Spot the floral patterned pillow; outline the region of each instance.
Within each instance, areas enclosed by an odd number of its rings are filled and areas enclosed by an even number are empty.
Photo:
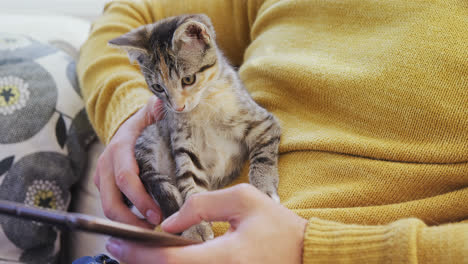
[[[86,115],[80,93],[75,71],[75,62],[69,55],[50,45],[41,43],[26,36],[12,34],[0,33],[0,198],[30,205],[61,210],[66,210],[70,202],[70,187],[79,180],[86,166],[86,151],[88,146],[95,137]],[[60,231],[53,227],[33,221],[27,221],[0,215],[0,263],[56,263],[59,251]]]

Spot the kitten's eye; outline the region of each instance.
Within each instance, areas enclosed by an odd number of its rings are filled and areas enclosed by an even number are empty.
[[[196,80],[196,76],[194,75],[190,75],[192,76],[187,76],[181,79],[182,85],[185,86],[192,85]]]
[[[161,85],[157,84],[152,84],[152,89],[157,92],[161,92],[160,93],[164,91],[163,87]]]

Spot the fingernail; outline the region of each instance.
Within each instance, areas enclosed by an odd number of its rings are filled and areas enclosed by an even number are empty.
[[[174,222],[177,217],[179,213],[180,212],[177,212],[175,213],[168,218],[163,221],[161,225],[162,228],[164,229],[169,226]]]
[[[152,210],[147,210],[146,215],[147,220],[152,223],[152,224],[157,225],[160,223],[161,219],[161,215]]]
[[[108,240],[106,244],[106,248],[113,256],[117,258],[121,258],[122,253],[121,242],[117,240],[112,238]]]

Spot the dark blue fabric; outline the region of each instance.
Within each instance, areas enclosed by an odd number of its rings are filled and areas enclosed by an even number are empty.
[[[95,261],[93,257],[87,256],[83,257],[82,257],[72,262],[74,263],[71,264],[99,264],[99,263]]]
[[[119,264],[119,262],[115,260],[104,254],[100,254],[93,257],[88,256],[82,257],[74,261],[72,264]]]

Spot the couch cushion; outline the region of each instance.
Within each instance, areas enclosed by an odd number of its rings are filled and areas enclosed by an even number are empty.
[[[74,61],[69,55],[51,45],[40,42],[26,35],[0,32],[0,184],[0,198],[32,205],[61,210],[66,210],[70,201],[70,187],[79,180],[86,167],[86,148],[95,137],[86,115],[76,79]],[[32,221],[26,221],[0,215],[0,255],[3,262],[51,263],[55,261],[59,251],[60,231],[53,227]]]

